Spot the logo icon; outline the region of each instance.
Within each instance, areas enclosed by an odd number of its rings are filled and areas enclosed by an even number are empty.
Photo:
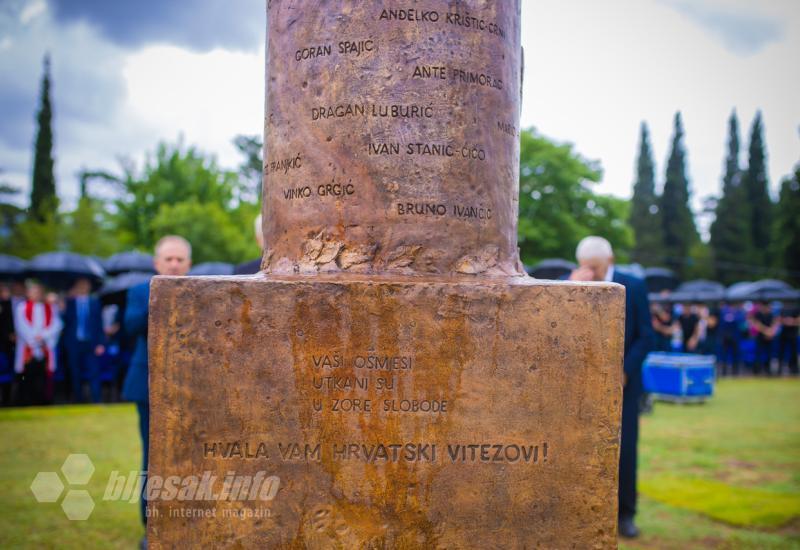
[[[66,481],[66,486],[57,472],[39,472],[32,481],[30,488],[37,501],[41,503],[56,503],[66,488],[68,489],[61,503],[61,507],[67,518],[71,520],[87,520],[94,509],[95,503],[87,490],[70,488],[73,486],[86,486],[96,470],[88,455],[80,453],[81,454],[70,454],[65,460],[61,467],[60,471]]]

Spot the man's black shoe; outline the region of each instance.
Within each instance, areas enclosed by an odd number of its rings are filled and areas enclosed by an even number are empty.
[[[635,538],[639,536],[640,532],[636,526],[634,522],[632,516],[627,518],[620,518],[618,526],[618,532],[621,537],[628,538]]]

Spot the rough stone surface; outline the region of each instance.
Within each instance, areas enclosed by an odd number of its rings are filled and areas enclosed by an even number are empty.
[[[613,284],[541,283],[524,276],[517,249],[520,79],[520,0],[379,2],[268,0],[264,176],[264,273],[252,277],[156,278],[152,282],[150,332],[150,479],[178,479],[188,485],[152,501],[148,537],[151,547],[308,548],[608,548],[616,545],[617,475],[622,365],[624,288]],[[216,499],[190,491],[205,473],[216,478]],[[252,477],[259,490],[240,492],[235,479],[224,488],[229,475]]]
[[[371,278],[339,275],[308,278],[155,278],[151,308],[151,474],[189,476],[209,471],[221,480],[227,474],[278,476],[280,488],[272,501],[155,501],[157,515],[149,520],[151,547],[328,548],[608,548],[616,545],[616,494],[620,407],[624,291],[619,285],[543,283],[524,278],[496,281]],[[268,519],[230,519],[230,509],[253,515],[266,508]],[[214,510],[215,517],[182,518],[180,509]],[[413,401],[435,403],[438,411],[413,412]],[[224,459],[222,449],[236,443],[240,451]],[[390,445],[402,445],[396,458]]]
[[[521,65],[519,0],[477,1],[376,2],[271,0],[268,11],[268,57],[264,163],[264,230],[268,249],[262,265],[268,273],[284,274],[317,272],[479,274],[490,276],[522,275],[517,248],[519,124]]]

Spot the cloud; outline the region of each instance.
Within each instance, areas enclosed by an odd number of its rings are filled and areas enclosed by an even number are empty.
[[[252,50],[259,47],[262,42],[266,24],[265,5],[263,0],[211,0],[200,2],[193,0],[138,0],[134,2],[118,0],[50,0],[56,20],[63,23],[82,21],[99,30],[109,41],[126,48],[137,48],[154,43],[170,44],[198,51],[208,51],[219,47],[238,50]]]
[[[135,120],[120,124],[120,114],[126,99],[127,85],[123,75],[124,50],[110,44],[84,23],[56,25],[47,4],[39,0],[27,2],[13,0],[0,7],[0,42],[3,48],[0,58],[0,121],[0,167],[5,171],[4,178],[25,190],[29,186],[31,158],[36,127],[35,117],[39,107],[43,57],[49,52],[51,57],[51,98],[54,115],[53,124],[57,179],[60,190],[70,199],[76,195],[75,173],[85,162],[94,165],[107,159],[114,163],[113,146],[119,147],[121,140],[141,131]],[[108,128],[110,135],[101,141],[95,138],[105,133],[97,130]],[[94,128],[92,138],[87,137],[90,128]]]
[[[666,4],[670,6],[697,24],[710,31],[720,39],[726,48],[739,55],[752,55],[758,53],[770,43],[780,41],[783,37],[784,29],[780,22],[776,19],[759,15],[743,9],[725,8],[711,5],[707,2],[680,0],[664,0]]]

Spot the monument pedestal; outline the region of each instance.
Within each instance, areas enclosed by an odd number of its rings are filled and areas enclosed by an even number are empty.
[[[624,288],[611,284],[541,282],[526,278],[386,277],[339,274],[308,277],[155,278],[152,285],[150,335],[151,448],[149,471],[151,479],[176,479],[177,493],[152,499],[148,530],[151,547],[368,548],[513,548],[616,547],[617,479],[622,380]],[[188,487],[199,480],[203,494]]]

